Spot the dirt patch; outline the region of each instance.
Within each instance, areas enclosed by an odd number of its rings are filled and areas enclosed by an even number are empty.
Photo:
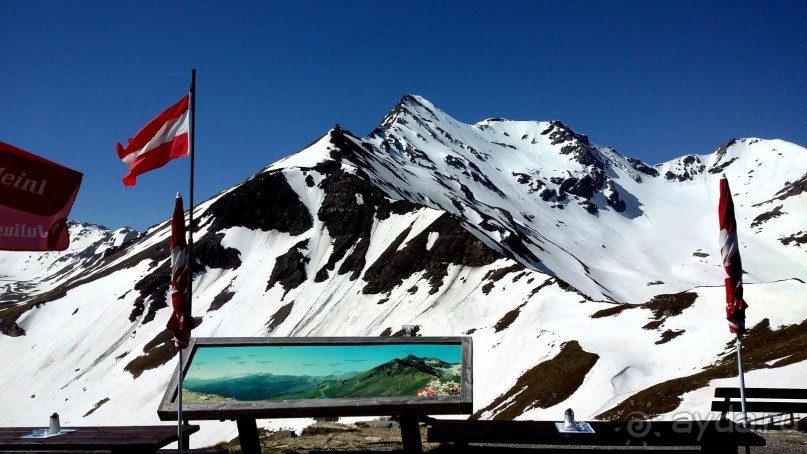
[[[359,451],[380,451],[401,452],[403,448],[400,429],[398,422],[391,419],[375,419],[348,424],[320,421],[306,428],[299,434],[286,430],[281,430],[276,432],[260,431],[261,448],[262,454],[307,454],[312,451],[354,452]],[[237,438],[229,442],[219,444],[214,447],[228,449],[230,454],[240,454],[241,450]],[[420,427],[424,453],[436,448],[440,445],[426,442],[426,425],[421,422]]]

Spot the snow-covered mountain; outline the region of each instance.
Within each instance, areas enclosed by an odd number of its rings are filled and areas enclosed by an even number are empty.
[[[653,166],[597,145],[561,122],[512,121],[494,117],[472,125],[460,123],[421,97],[406,95],[368,137],[359,138],[338,126],[298,153],[281,160],[194,208],[194,315],[200,320],[195,336],[400,336],[402,324],[419,324],[421,336],[468,335],[474,339],[474,418],[561,419],[564,409],[572,407],[578,418],[670,417],[685,411],[705,417],[714,385],[736,385],[735,347],[724,317],[723,273],[718,242],[718,179],[726,174],[734,195],[749,311],[745,354],[748,386],[803,386],[807,360],[807,149],[781,140],[734,139],[710,154],[691,155]],[[48,254],[0,253],[0,347],[3,425],[38,425],[56,410],[64,424],[157,423],[156,408],[177,363],[167,330],[170,222],[166,221],[144,233],[71,223],[69,251]],[[203,431],[192,438],[194,447],[235,437],[235,424],[203,422]],[[263,421],[265,425],[288,426],[306,421]]]

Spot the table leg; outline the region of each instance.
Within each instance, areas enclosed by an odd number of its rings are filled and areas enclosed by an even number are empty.
[[[403,451],[408,454],[418,454],[422,453],[422,443],[418,419],[418,415],[399,415],[399,421],[402,437]]]
[[[248,418],[240,418],[236,420],[238,430],[240,443],[242,454],[261,454],[261,449],[256,420]]]

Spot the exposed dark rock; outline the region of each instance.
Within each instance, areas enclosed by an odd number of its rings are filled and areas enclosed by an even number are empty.
[[[449,264],[479,267],[492,263],[501,258],[501,254],[491,249],[461,226],[454,217],[444,214],[429,227],[410,240],[402,250],[398,250],[404,239],[409,235],[408,231],[403,232],[379,257],[377,261],[370,266],[364,276],[367,283],[362,292],[366,294],[378,294],[390,291],[403,282],[407,278],[417,271],[425,271],[424,277],[429,280],[432,292],[436,292],[441,286]],[[430,249],[426,249],[430,233],[437,233],[438,237]]]
[[[267,333],[271,333],[281,324],[285,321],[290,314],[293,307],[294,302],[289,302],[280,308],[271,316],[270,320],[266,323],[267,329]]]
[[[648,330],[655,330],[660,328],[663,324],[665,320],[653,320],[642,327],[643,329]]]
[[[686,309],[693,305],[697,298],[697,293],[689,292],[682,292],[674,294],[664,294],[655,296],[650,302],[644,304],[644,306],[652,311],[653,315],[656,320],[679,315]]]
[[[302,234],[312,228],[313,222],[311,215],[280,171],[258,173],[215,201],[202,216],[211,215],[213,220],[209,231],[216,232],[233,227],[240,227],[265,231],[276,230],[294,235]]]
[[[168,307],[167,301],[171,278],[170,279],[171,270],[170,261],[166,260],[157,269],[146,275],[139,281],[135,284],[134,289],[140,293],[134,303],[134,308],[130,314],[129,319],[132,323],[144,313],[146,304],[148,302],[148,311],[142,319],[143,325],[154,319],[157,310]]]
[[[153,339],[145,345],[143,349],[144,355],[138,356],[127,364],[123,369],[127,371],[136,379],[146,370],[154,369],[170,361],[177,354],[173,341],[173,334],[167,329],[162,331]]]
[[[589,214],[593,215],[597,215],[599,211],[599,209],[597,205],[587,200],[584,200],[580,202],[580,204]]]
[[[576,140],[585,145],[590,145],[590,141],[586,135],[578,134],[566,125],[560,121],[551,121],[548,127],[540,134],[545,135],[549,134],[552,145],[555,145],[566,142],[572,142]]]
[[[638,159],[634,158],[627,158],[627,160],[631,166],[633,168],[638,171],[651,176],[655,177],[659,175],[657,170],[649,166],[642,161]]]
[[[732,139],[720,147],[715,153],[716,158],[714,163],[712,167],[707,171],[712,174],[716,174],[724,172],[725,168],[734,162],[738,159],[736,157],[728,161],[724,161],[729,147],[735,144],[737,141],[736,139]]]
[[[520,307],[512,310],[507,313],[495,324],[494,328],[496,333],[500,332],[508,328],[517,318],[520,313]]]
[[[272,288],[276,283],[280,283],[285,291],[284,296],[292,289],[297,287],[305,282],[307,278],[306,265],[311,260],[303,253],[308,247],[309,240],[306,239],[291,247],[288,251],[277,258],[269,280],[267,286],[266,290]]]
[[[165,364],[177,355],[177,351],[174,345],[172,333],[167,329],[162,331],[153,339],[146,344],[143,349],[144,354],[137,357],[128,363],[123,369],[129,372],[134,378],[138,378],[144,371],[154,369]],[[202,322],[201,318],[194,317],[195,325],[198,327]]]
[[[666,330],[662,335],[660,340],[654,343],[658,345],[666,343],[675,338],[683,334],[684,334],[685,330]]]
[[[751,228],[756,227],[770,220],[780,216],[787,213],[781,211],[783,205],[779,205],[771,210],[756,217],[754,219],[751,224]]]
[[[563,180],[559,188],[559,192],[564,192],[578,196],[588,200],[593,197],[594,193],[602,187],[604,180],[600,178],[598,173],[598,176],[593,177],[590,175],[586,175],[579,179],[574,177],[569,177]]]
[[[318,163],[312,170],[313,170],[323,175],[330,175],[341,170],[343,165],[339,162],[334,160],[326,160]],[[332,133],[331,138],[335,137]],[[343,136],[342,140],[346,140]]]
[[[195,241],[193,247],[193,256],[194,260],[193,267],[194,274],[203,270],[205,266],[218,269],[236,269],[241,266],[240,252],[233,248],[225,248],[220,244],[225,234],[219,233],[208,233],[197,242]]]
[[[628,309],[634,308],[635,306],[627,304],[619,304],[612,307],[600,310],[591,315],[591,318],[599,318],[612,316],[617,315]]]
[[[100,400],[94,405],[92,409],[91,409],[83,415],[83,417],[87,417],[93,413],[104,404],[110,401],[111,400],[107,397]]]
[[[607,186],[607,201],[608,205],[612,207],[615,211],[620,212],[624,212],[626,209],[626,203],[622,200],[618,191],[616,185],[612,180],[608,179]]]
[[[783,189],[777,192],[775,199],[778,200],[784,200],[790,197],[797,196],[803,193],[807,193],[807,174],[806,174],[794,182],[786,185]]]
[[[235,292],[231,291],[232,283],[226,288],[222,292],[215,296],[208,310],[208,311],[212,311],[217,310],[230,301],[234,296]]]
[[[365,255],[370,243],[371,231],[377,206],[390,204],[384,193],[368,184],[364,174],[351,174],[340,170],[327,176],[318,186],[326,193],[317,215],[324,224],[333,240],[334,249],[328,261],[315,275],[315,282],[323,282],[338,262],[345,258],[339,270],[339,274],[352,273],[351,279],[357,279],[365,266]],[[351,248],[353,249],[349,257],[344,257]]]
[[[379,220],[383,220],[389,218],[390,214],[394,214],[399,215],[411,212],[421,207],[407,200],[403,199],[402,200],[398,200],[387,203],[382,203],[376,207],[376,216]]]
[[[700,158],[694,155],[687,155],[675,165],[675,170],[679,173],[675,173],[671,171],[667,171],[665,174],[665,179],[670,180],[675,180],[680,182],[693,180],[695,176],[704,172],[705,166],[700,159]]]
[[[785,237],[779,238],[780,242],[788,247],[792,243],[796,245],[802,245],[807,244],[807,231],[800,231],[795,234]]]
[[[556,189],[551,189],[545,188],[540,192],[539,197],[544,201],[548,201],[552,199],[557,198],[557,194],[555,190]]]
[[[444,159],[447,165],[448,165],[459,170],[463,170],[467,169],[467,168],[462,160],[452,155],[447,155]]]
[[[719,166],[716,162],[708,171],[709,173],[714,174],[723,173],[726,167],[727,167],[734,162],[738,160],[739,159],[735,157],[735,158],[719,164]]]
[[[531,180],[532,182],[532,178],[530,175],[522,173],[516,172],[512,172],[512,175],[516,177],[519,184],[528,184]]]
[[[576,288],[564,280],[554,276],[552,283],[557,283],[558,287],[567,292],[575,293],[579,296],[585,300],[590,301],[591,299],[586,295],[581,292]],[[586,267],[586,273],[589,273],[588,269]]]
[[[491,143],[502,147],[513,149],[516,150],[518,148],[512,145],[499,142],[493,142]]]
[[[517,272],[522,271],[525,269],[524,265],[517,263],[512,265],[494,270],[489,271],[483,278],[483,280],[489,280],[493,282],[496,282],[504,278],[506,275]]]
[[[490,292],[495,286],[495,284],[491,282],[487,282],[489,283],[484,284],[481,289],[483,293],[483,294],[488,295]]]
[[[467,200],[472,202],[476,200],[476,199],[473,193],[466,185],[462,184],[460,184],[460,190],[467,199]]]

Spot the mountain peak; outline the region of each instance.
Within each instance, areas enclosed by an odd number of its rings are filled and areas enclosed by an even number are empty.
[[[430,121],[438,121],[446,115],[426,99],[418,95],[409,94],[405,94],[384,118],[379,127],[370,135],[381,135],[385,131],[391,129],[395,124],[404,125],[408,124],[407,118],[414,119],[415,123],[419,123],[426,119]]]

